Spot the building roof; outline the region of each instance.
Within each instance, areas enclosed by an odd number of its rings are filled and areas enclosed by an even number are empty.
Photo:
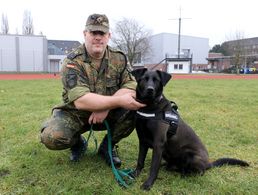
[[[48,40],[48,54],[53,55],[66,55],[72,51],[76,48],[82,44],[78,41],[59,40]]]
[[[178,34],[174,33],[162,32],[163,33],[158,33],[151,36],[152,37],[154,37],[159,36],[157,37],[162,36],[173,36],[178,37]],[[181,38],[185,38],[198,39],[202,39],[209,40],[209,38],[205,37],[194,36],[188,35],[180,34]]]
[[[258,37],[254,37],[252,38],[245,38],[237,40],[233,40],[225,42],[226,43],[233,44],[237,44],[235,43],[240,42],[244,45],[258,45]]]
[[[59,48],[53,44],[48,44],[48,55],[65,55],[64,51],[63,51]]]

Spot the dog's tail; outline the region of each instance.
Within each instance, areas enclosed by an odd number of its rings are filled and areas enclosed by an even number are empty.
[[[224,165],[234,165],[245,166],[249,166],[249,164],[245,161],[237,159],[231,158],[221,158],[219,159],[218,159],[214,161],[209,164],[209,168],[208,166],[207,169],[215,167],[220,167]]]

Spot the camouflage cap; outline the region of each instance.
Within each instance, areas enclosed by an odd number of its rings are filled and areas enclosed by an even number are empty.
[[[90,31],[101,31],[105,33],[109,32],[109,21],[106,15],[98,14],[93,14],[89,16],[86,23],[85,30]]]

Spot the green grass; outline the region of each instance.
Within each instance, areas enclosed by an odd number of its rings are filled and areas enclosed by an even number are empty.
[[[69,163],[69,150],[57,151],[51,151],[45,148],[39,141],[39,130],[43,121],[50,116],[52,107],[61,102],[61,83],[57,80],[35,80],[33,81],[0,81],[0,194],[106,194],[158,194],[162,195],[179,194],[257,194],[258,188],[258,153],[257,149],[258,121],[258,87],[257,80],[173,80],[166,86],[165,91],[166,96],[177,103],[182,117],[192,126],[208,148],[211,159],[228,156],[243,159],[249,162],[251,166],[247,168],[225,166],[209,170],[202,176],[182,178],[176,173],[166,172],[163,167],[160,170],[158,178],[149,192],[141,192],[140,186],[148,176],[151,156],[151,150],[148,154],[144,171],[131,187],[127,189],[121,188],[115,180],[111,170],[98,156],[92,153],[95,148],[91,139],[89,150],[85,157],[78,164]],[[123,168],[131,168],[135,167],[138,151],[138,139],[134,131],[128,138],[122,140],[119,145],[119,154],[123,161]],[[95,132],[99,144],[105,132]]]

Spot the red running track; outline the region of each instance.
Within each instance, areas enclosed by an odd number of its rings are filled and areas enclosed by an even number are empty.
[[[176,80],[179,79],[223,79],[257,79],[258,81],[258,74],[242,74],[238,75],[234,74],[173,74],[171,78]],[[4,73],[0,74],[0,80],[29,80],[48,79],[58,79],[60,78],[59,74],[53,75],[55,74],[22,74],[24,73],[16,74],[2,74]]]
[[[52,74],[25,74],[21,73],[19,74],[0,74],[0,80],[31,80],[48,79],[59,79],[60,77],[57,73],[56,75]]]

